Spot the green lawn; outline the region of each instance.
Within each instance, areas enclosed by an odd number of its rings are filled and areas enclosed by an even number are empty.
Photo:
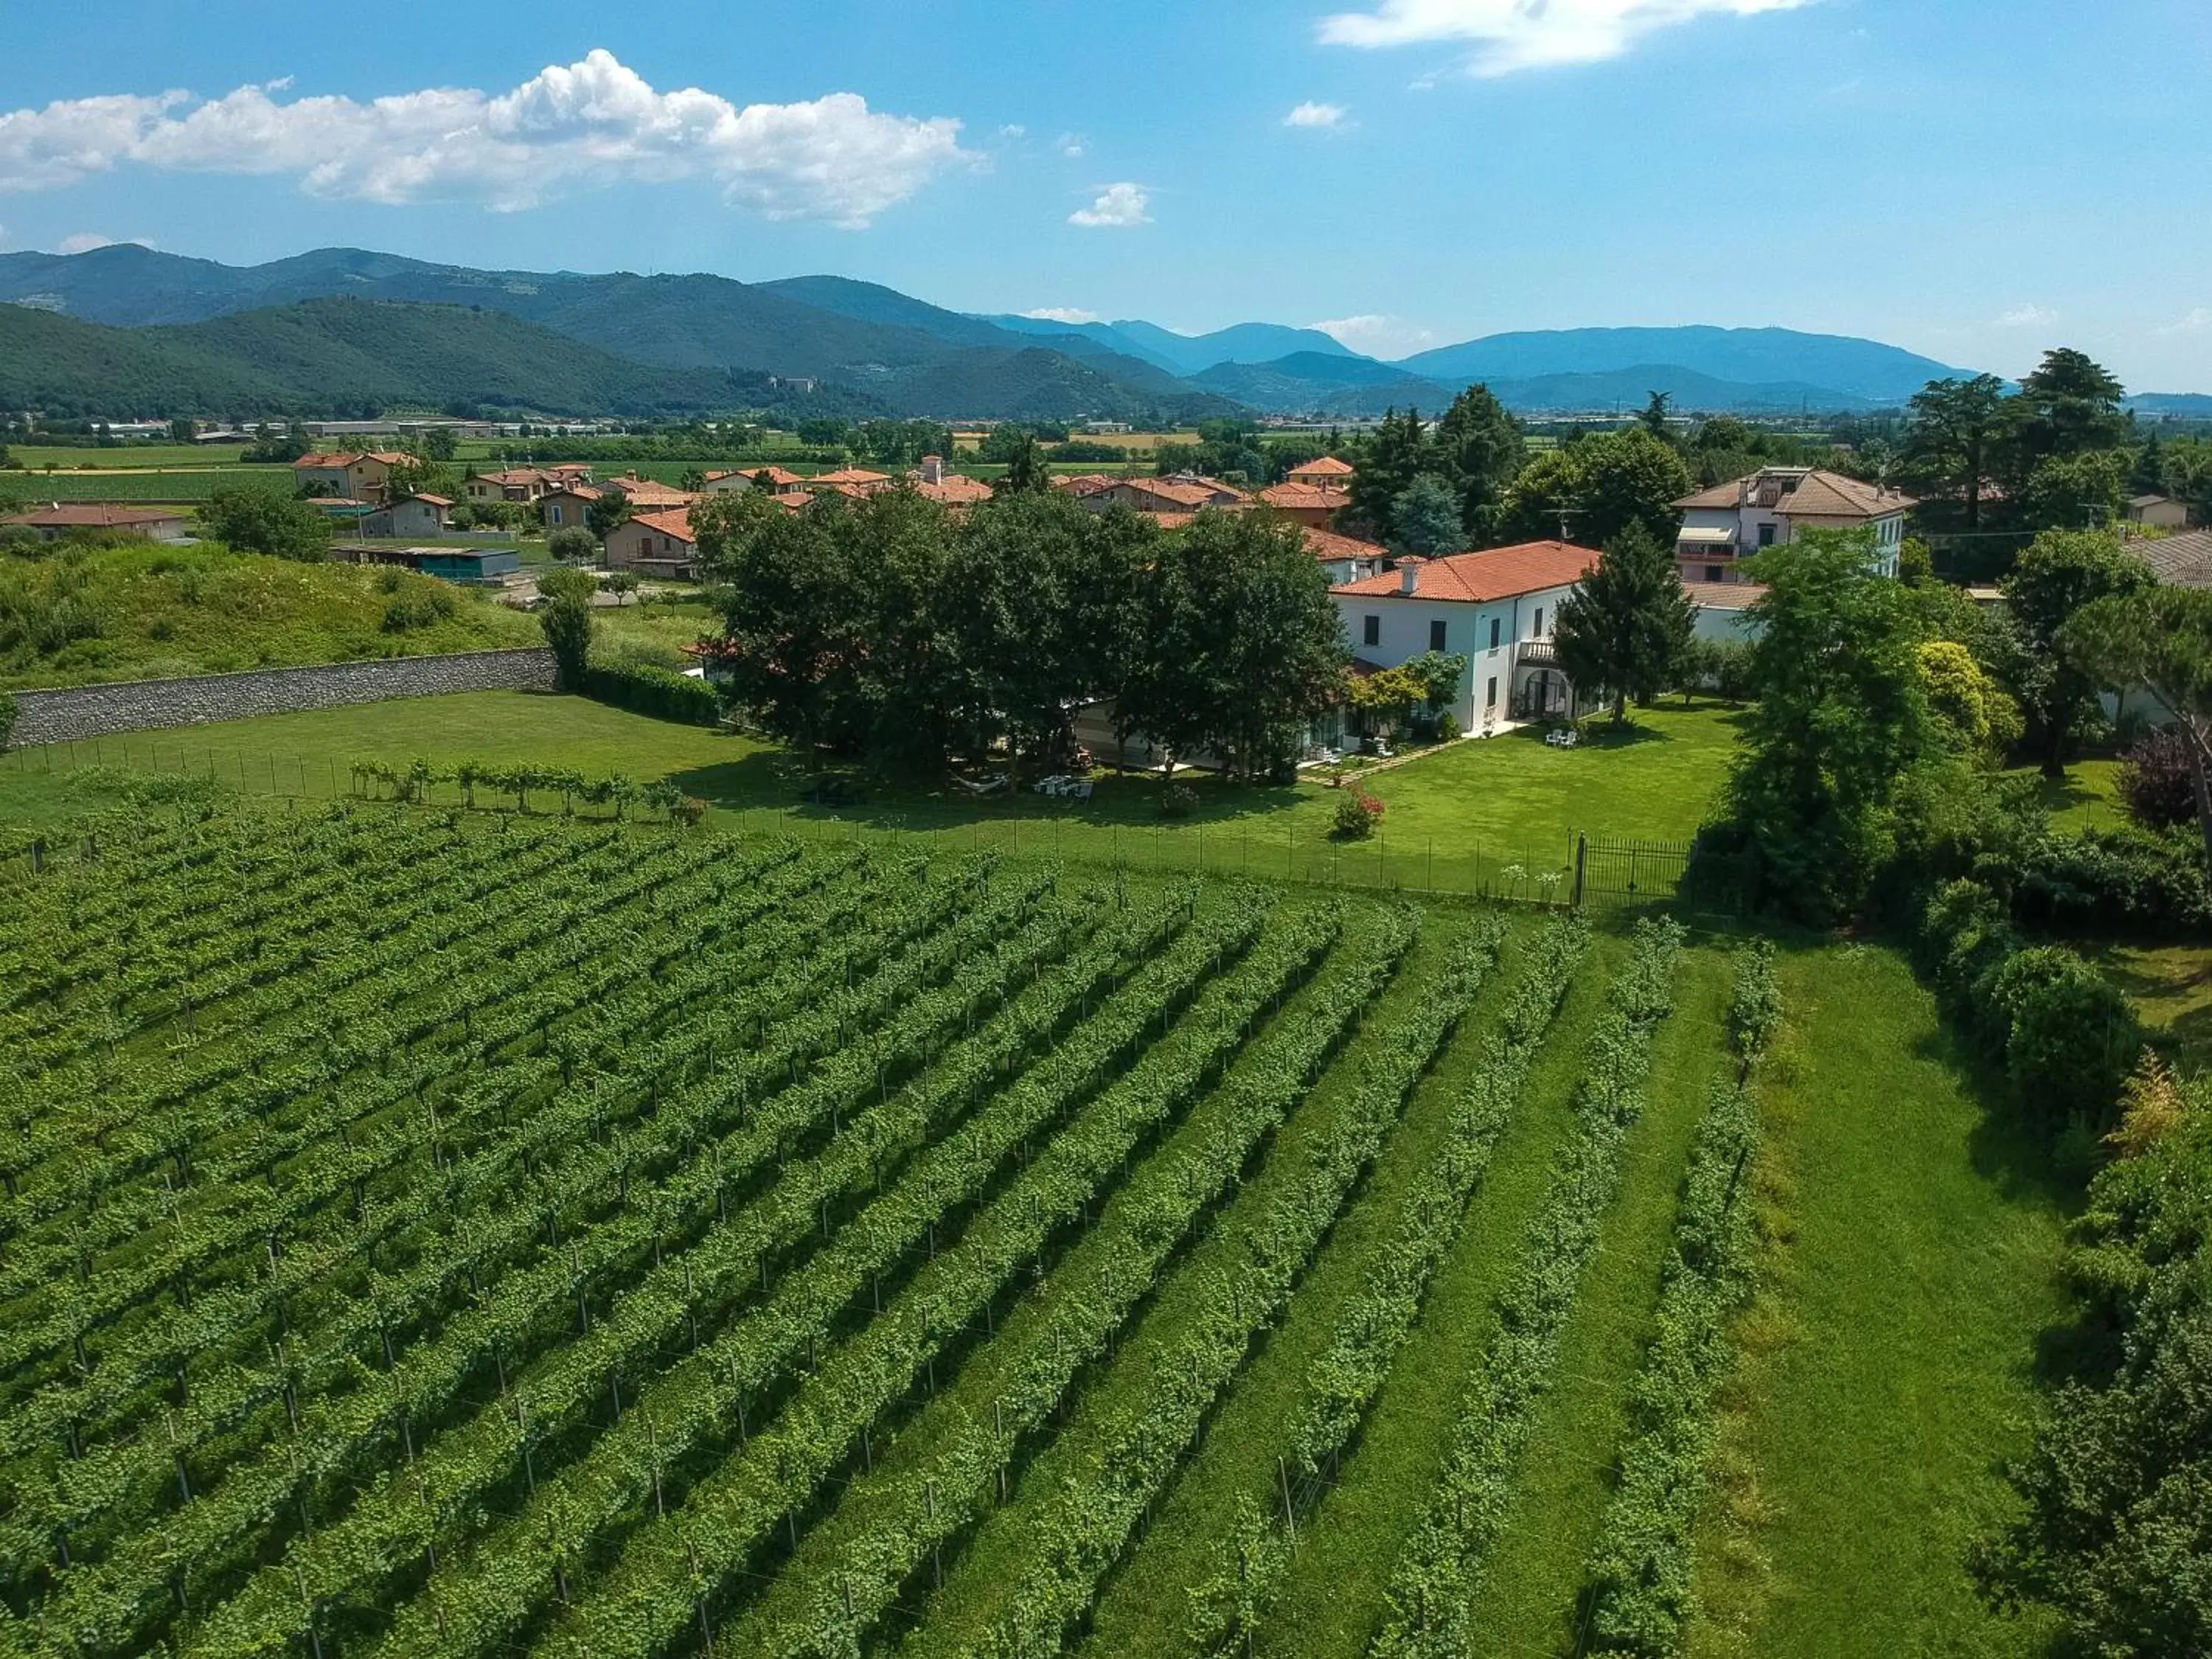
[[[1454,891],[1538,892],[1536,873],[1565,868],[1572,832],[1640,840],[1686,840],[1718,787],[1734,738],[1734,715],[1715,709],[1648,711],[1626,739],[1559,751],[1524,733],[1463,743],[1373,776],[1367,784],[1388,807],[1381,833],[1367,843],[1339,843],[1328,834],[1340,796],[1317,781],[1286,787],[1236,787],[1202,775],[1193,781],[1201,807],[1189,820],[1163,821],[1156,777],[1109,778],[1088,804],[1063,804],[1031,794],[973,799],[952,791],[903,792],[832,808],[800,804],[801,774],[783,751],[743,738],[665,723],[572,698],[515,693],[483,693],[271,717],[0,758],[0,778],[36,793],[38,778],[56,767],[101,763],[188,770],[279,793],[344,793],[351,760],[536,763],[648,780],[666,777],[711,803],[723,824],[861,827],[1077,858]],[[657,605],[651,623],[635,625],[667,635],[682,629]]]
[[[1778,1278],[1748,1326],[1760,1356],[1741,1381],[1723,1465],[1735,1471],[1699,1557],[1709,1618],[1690,1648],[1700,1658],[1787,1655],[1792,1659],[1894,1659],[1903,1655],[2008,1659],[2039,1651],[2037,1632],[1990,1612],[1968,1579],[1966,1552],[2005,1505],[1998,1462],[2023,1448],[2039,1337],[2068,1316],[2060,1280],[2066,1201],[2034,1139],[1984,1100],[1926,992],[1895,952],[1865,945],[1831,945],[1790,953],[1783,978],[1790,1030],[1769,1068],[1768,1134],[1790,1221],[1771,1261]]]
[[[199,468],[240,464],[247,447],[243,444],[208,445],[164,443],[110,447],[17,447],[12,456],[25,474],[42,473],[46,467],[126,470],[153,468]],[[0,473],[0,483],[9,475]]]
[[[2118,796],[2118,761],[2106,759],[2088,759],[2071,762],[2063,780],[2045,780],[2035,765],[2014,768],[2007,772],[2009,778],[2032,780],[2040,803],[2050,814],[2053,828],[2066,832],[2124,827],[2129,821]]]

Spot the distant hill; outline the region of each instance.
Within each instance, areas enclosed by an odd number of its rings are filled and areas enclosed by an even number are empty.
[[[327,299],[226,316],[192,325],[118,330],[21,306],[0,305],[0,406],[70,415],[343,415],[398,407],[495,409],[550,415],[608,413],[641,417],[693,416],[766,404],[777,397],[763,375],[705,368],[674,368],[627,361],[497,312],[404,302]],[[819,413],[865,414],[881,407],[861,401],[821,404]]]
[[[1772,328],[1748,329],[1688,326],[1653,328],[1594,328],[1498,334],[1430,350],[1403,360],[1399,366],[1412,374],[1462,384],[1473,380],[1531,381],[1566,375],[1613,374],[1648,364],[1668,364],[1716,381],[1759,386],[1799,385],[1844,394],[1852,401],[1901,404],[1930,380],[1972,374],[1876,341]]]
[[[1220,363],[1192,377],[1192,382],[1268,413],[1359,416],[1396,407],[1435,408],[1452,396],[1439,383],[1411,376],[1395,366],[1358,357],[1300,352],[1263,364]]]
[[[1007,418],[1019,410],[1054,420],[1083,416],[1189,419],[1235,410],[1216,396],[1186,386],[1145,362],[1115,362],[1085,346],[1064,371],[1047,372],[1029,355],[1047,344],[976,324],[891,291],[837,279],[799,279],[786,290],[715,276],[493,271],[439,264],[355,249],[325,249],[257,267],[233,267],[133,246],[114,246],[80,255],[0,254],[0,298],[94,322],[133,326],[204,322],[234,313],[336,296],[465,307],[506,313],[634,363],[818,380],[854,388],[890,413]],[[824,306],[795,297],[811,288]]]
[[[1051,338],[1073,334],[1110,349],[1142,358],[1173,373],[1191,378],[1223,363],[1263,364],[1291,355],[1309,353],[1349,357],[1358,356],[1325,332],[1269,324],[1239,324],[1202,336],[1184,336],[1142,320],[1076,324],[1011,315],[996,315],[981,319],[1003,329]]]
[[[2199,393],[2146,393],[2136,394],[2125,400],[2130,410],[2147,414],[2191,419],[2212,419],[2212,395]]]

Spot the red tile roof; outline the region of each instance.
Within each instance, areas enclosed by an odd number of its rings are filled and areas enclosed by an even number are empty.
[[[989,485],[969,476],[947,472],[939,482],[918,481],[914,487],[926,498],[949,506],[974,504],[991,499],[993,492]]]
[[[635,514],[626,522],[642,526],[651,532],[690,544],[696,542],[688,509]]]
[[[1389,556],[1387,549],[1379,544],[1310,526],[1302,527],[1302,533],[1308,550],[1319,560],[1328,562],[1340,560],[1377,560]]]
[[[99,502],[58,503],[0,519],[0,524],[27,526],[40,528],[124,528],[167,522],[183,522],[186,515],[183,509],[134,508]]]
[[[1062,475],[1050,479],[1050,487],[1054,489],[1065,491],[1080,497],[1109,487],[1121,481],[1110,475],[1088,474],[1085,475]]]
[[[1313,477],[1327,478],[1333,477],[1348,477],[1355,472],[1354,467],[1334,456],[1326,456],[1290,469],[1288,477],[1294,479]]]
[[[1281,510],[1314,510],[1333,512],[1349,505],[1351,498],[1346,491],[1338,489],[1300,483],[1283,483],[1261,490],[1259,499],[1265,504]]]
[[[1598,562],[1597,551],[1553,540],[1401,563],[1400,568],[1333,587],[1337,594],[1365,597],[1409,597],[1428,601],[1482,603],[1574,584]],[[1404,592],[1402,577],[1409,564],[1416,570],[1416,586],[1412,595]]]
[[[895,482],[889,474],[856,468],[845,468],[818,475],[809,482],[816,485],[844,484],[864,489],[885,486]]]
[[[676,489],[650,479],[626,477],[605,480],[604,487],[621,490],[635,508],[664,509],[687,507],[698,499],[694,493]]]

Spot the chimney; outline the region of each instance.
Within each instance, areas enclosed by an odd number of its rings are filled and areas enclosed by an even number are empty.
[[[1417,594],[1419,572],[1423,561],[1417,557],[1410,557],[1401,561],[1399,567],[1401,596],[1411,597]]]
[[[921,474],[922,482],[931,484],[939,484],[944,481],[944,461],[942,456],[929,454],[921,458]]]

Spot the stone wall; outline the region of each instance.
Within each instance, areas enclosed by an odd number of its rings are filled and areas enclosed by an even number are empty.
[[[554,659],[542,647],[352,662],[14,693],[20,714],[11,743],[22,747],[145,730],[161,729],[395,699],[489,690],[551,690],[556,683]]]

